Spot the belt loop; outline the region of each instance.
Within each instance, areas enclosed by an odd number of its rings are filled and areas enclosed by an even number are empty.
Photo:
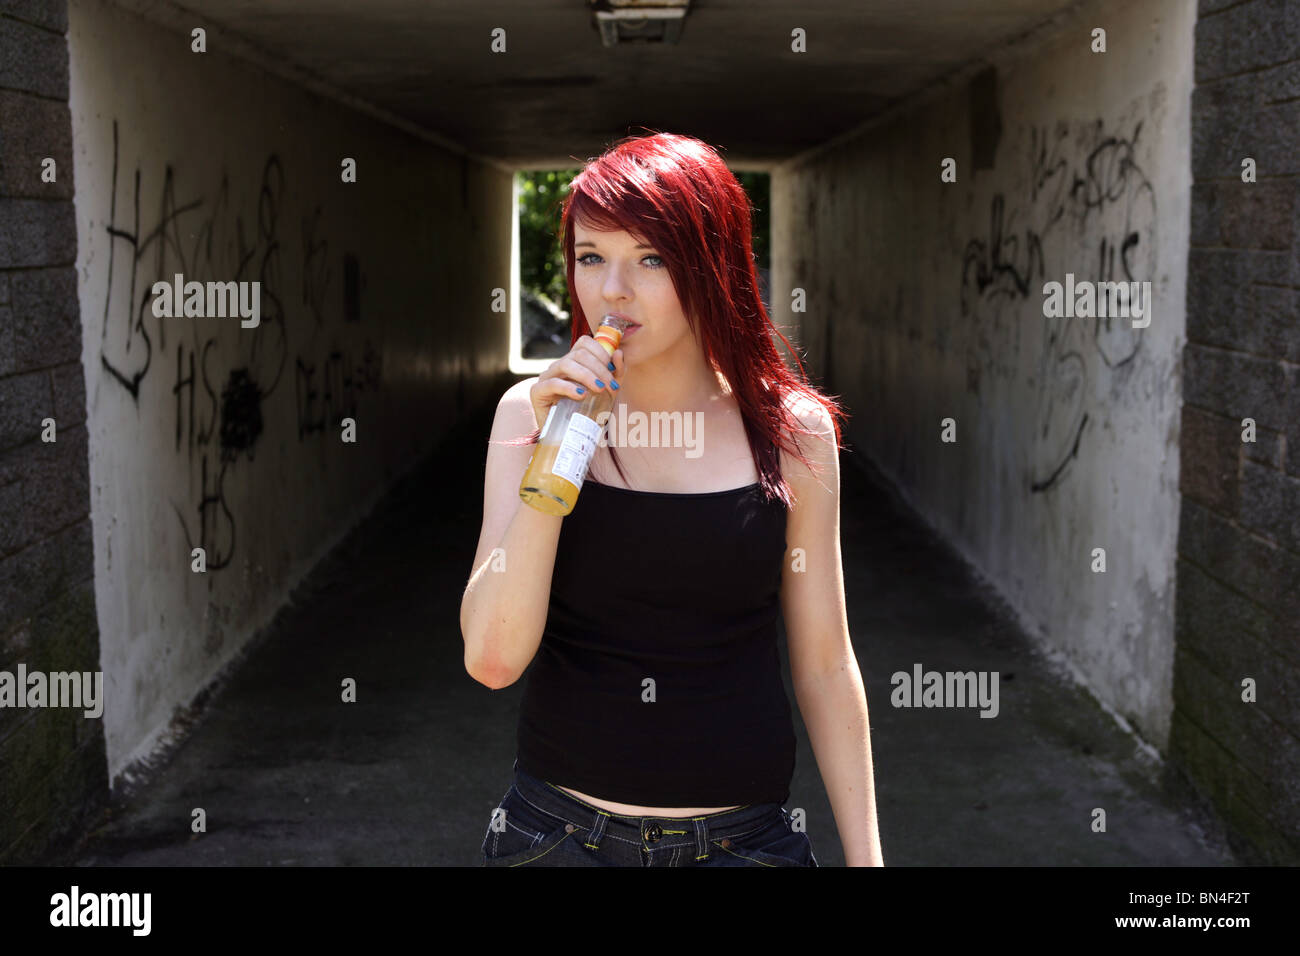
[[[697,853],[695,859],[699,861],[707,859],[709,855],[708,829],[704,817],[695,817],[693,820],[695,827]]]
[[[598,809],[595,813],[595,818],[587,841],[584,845],[593,850],[598,850],[600,842],[604,834],[609,817],[608,813]]]

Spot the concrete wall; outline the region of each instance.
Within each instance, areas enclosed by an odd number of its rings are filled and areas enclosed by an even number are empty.
[[[1300,516],[1300,188],[1300,2],[1202,0],[1196,32],[1196,90],[1192,102],[1193,176],[1182,444],[1182,510],[1179,541],[1175,715],[1170,751],[1196,787],[1231,825],[1248,857],[1274,863],[1300,863]],[[1254,702],[1243,701],[1243,681],[1249,677],[1258,685]],[[1243,159],[1255,160],[1256,182],[1243,182]],[[1247,417],[1256,423],[1255,441],[1242,440]]]
[[[366,513],[379,495],[453,424],[462,408],[487,399],[494,379],[506,368],[507,314],[491,312],[491,289],[509,287],[510,175],[475,163],[224,54],[222,35],[210,32],[207,53],[192,53],[187,21],[164,28],[99,0],[74,0],[70,7],[71,109],[76,161],[77,290],[80,295],[97,604],[107,702],[103,720],[112,777],[154,752],[172,721],[272,617],[298,580]],[[246,330],[236,318],[157,318],[151,313],[151,284],[179,272],[187,279],[261,281],[262,324]],[[356,419],[356,444],[342,442],[339,418]],[[341,182],[342,158],[357,160],[358,182]],[[191,548],[206,549],[207,573],[191,571]]]
[[[74,169],[68,91],[67,17],[64,3],[0,0],[0,672],[94,672],[100,659],[95,615],[86,418],[75,264]],[[102,804],[107,788],[104,733],[100,720],[84,717],[84,708],[0,708],[0,865],[33,861],[48,848],[69,842]],[[46,157],[55,160],[53,183],[41,178]],[[53,433],[41,423],[53,418]]]
[[[844,398],[853,416],[847,439],[883,469],[922,513],[998,587],[1047,646],[1059,650],[1102,701],[1158,748],[1166,746],[1170,726],[1179,462],[1179,415],[1189,210],[1189,123],[1195,8],[1184,0],[1094,4],[996,55],[994,69],[908,105],[895,118],[776,171],[773,182],[773,285],[778,321],[797,322],[799,341],[826,386]],[[1135,330],[1129,321],[1044,317],[1043,284],[1067,275],[1094,281],[1126,278],[1151,281],[1155,308],[1149,328]],[[807,290],[807,313],[791,314],[789,289]],[[1089,50],[1094,26],[1107,30],[1106,53]],[[941,160],[956,159],[957,182],[941,183]],[[957,442],[941,442],[941,419],[955,419]],[[1091,571],[1094,548],[1105,548],[1105,574]]]

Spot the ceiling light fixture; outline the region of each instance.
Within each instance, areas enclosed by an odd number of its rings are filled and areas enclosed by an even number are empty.
[[[605,48],[636,41],[676,44],[682,33],[685,17],[689,10],[691,0],[588,0],[593,12],[593,20]]]

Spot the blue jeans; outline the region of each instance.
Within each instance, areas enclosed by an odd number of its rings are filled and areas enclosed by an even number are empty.
[[[481,849],[481,866],[818,866],[808,834],[793,829],[790,815],[777,803],[756,804],[694,817],[646,817],[615,814],[591,805],[550,784],[520,771],[516,765],[513,783],[492,815]]]

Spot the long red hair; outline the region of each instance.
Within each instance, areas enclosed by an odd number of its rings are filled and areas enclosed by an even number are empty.
[[[841,420],[848,417],[839,404],[810,385],[796,351],[772,321],[761,300],[752,247],[752,205],[745,190],[715,150],[697,138],[668,132],[626,137],[586,165],[570,183],[561,213],[568,288],[573,308],[570,346],[592,332],[575,291],[574,222],[596,231],[624,230],[655,249],[668,270],[689,326],[702,343],[707,360],[724,374],[738,404],[765,496],[792,505],[790,489],[780,470],[779,447],[813,468],[797,443],[791,448],[785,434],[818,434],[803,427],[786,403],[800,396],[822,405],[831,416],[837,449],[841,446]],[[789,368],[771,337],[778,334],[798,364],[798,375]],[[612,443],[608,446],[619,474],[629,484]],[[526,441],[537,440],[539,428]]]

